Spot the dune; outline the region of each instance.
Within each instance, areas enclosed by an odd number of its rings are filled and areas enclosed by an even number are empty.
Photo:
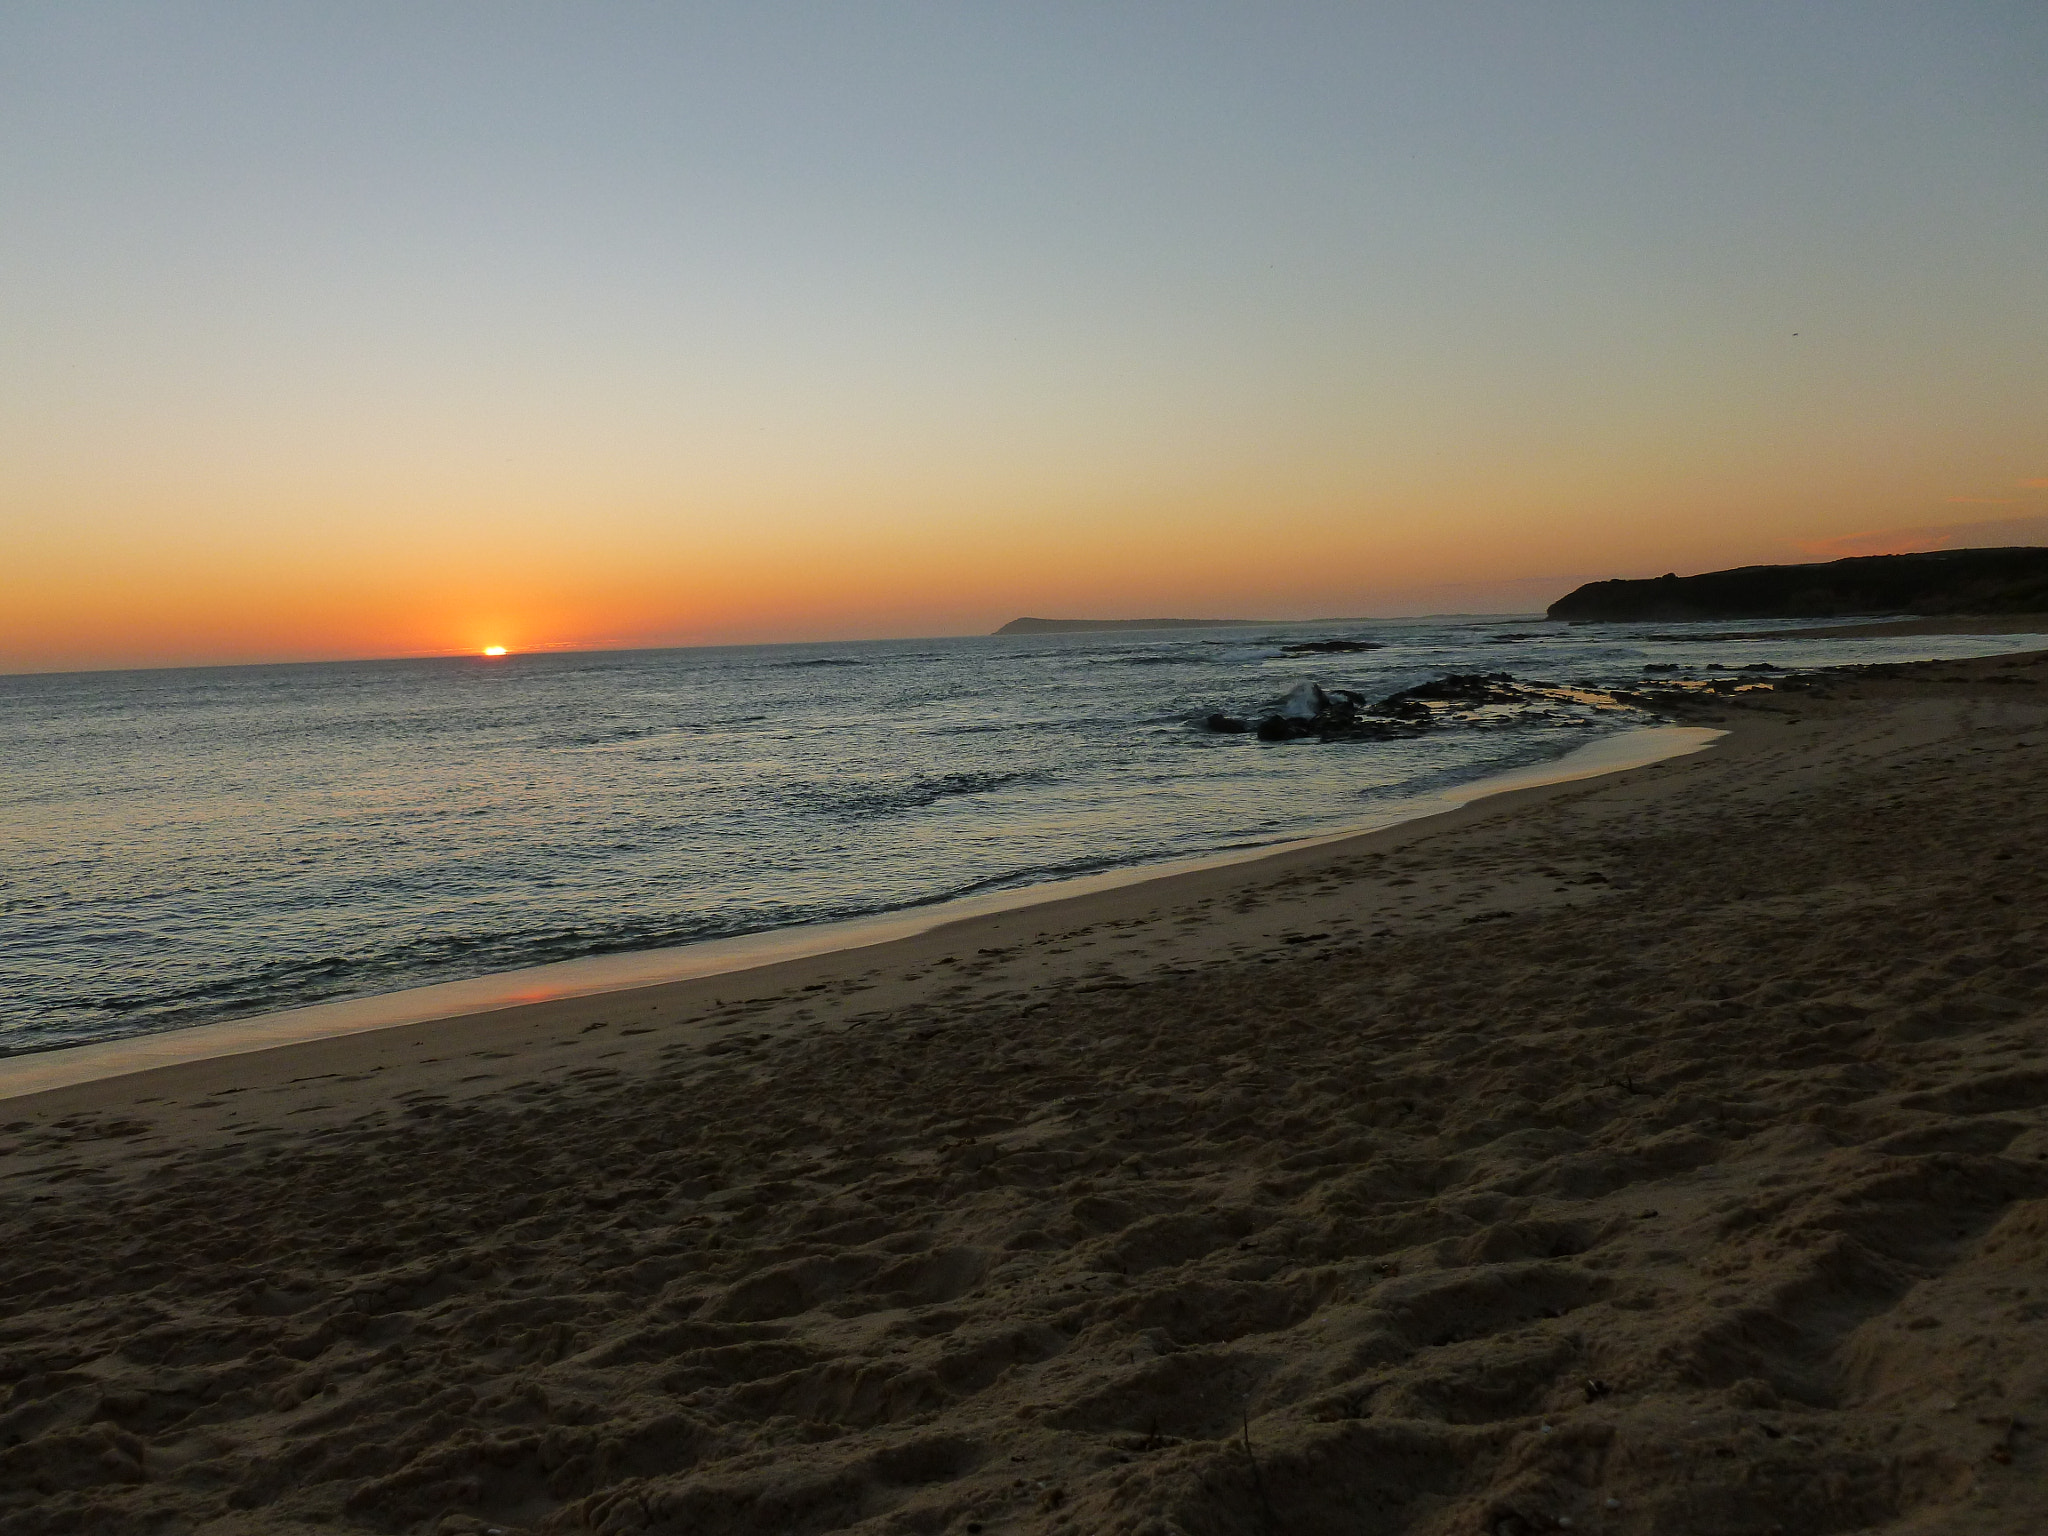
[[[1838,670],[1684,706],[1729,733],[1710,750],[1604,777],[1524,789],[1387,831],[962,922],[876,948],[171,1066],[0,1101],[0,1536],[47,1532],[1215,1533],[2037,1532],[2048,1465],[2048,819],[2048,652],[1978,662]]]

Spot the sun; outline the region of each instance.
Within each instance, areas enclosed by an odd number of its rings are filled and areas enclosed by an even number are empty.
[[[501,645],[492,645],[484,648],[482,654],[487,657],[502,657],[507,655],[507,648]]]

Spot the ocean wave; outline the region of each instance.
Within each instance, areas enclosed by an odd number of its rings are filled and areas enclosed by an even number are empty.
[[[818,921],[821,914],[794,909],[726,916],[523,929],[488,934],[459,932],[424,936],[382,950],[300,957],[218,972],[184,985],[157,984],[136,992],[51,994],[47,1013],[66,1022],[42,1028],[10,1029],[0,1036],[0,1055],[106,1037],[105,1020],[121,1020],[124,1034],[147,1033],[295,1008],[341,997],[360,996],[594,956],[669,947]]]
[[[1045,770],[1003,772],[961,772],[924,776],[905,782],[839,787],[820,786],[794,791],[790,800],[833,816],[854,819],[888,815],[927,807],[943,800],[986,793],[1016,785],[1051,782],[1055,775]]]
[[[558,738],[558,744],[573,746],[605,746],[640,740],[663,733],[674,728],[668,725],[653,726],[622,726],[606,729],[569,734]]]
[[[0,999],[0,1044],[16,1048],[112,1037],[598,954],[717,938],[1352,825],[1363,792],[1397,797],[1646,719],[1554,697],[1519,706],[1424,699],[1433,727],[1411,739],[1276,751],[1185,727],[1213,710],[1264,713],[1309,664],[1272,655],[1272,645],[1349,626],[1141,638],[976,639],[619,653],[604,661],[538,655],[501,669],[462,660],[0,679],[0,753],[19,830],[0,838],[0,908],[13,946]],[[2003,640],[1778,642],[1739,650],[1704,629],[1696,646],[1637,643],[1613,632],[1566,632],[1521,643],[1518,671],[1631,691],[1651,663],[1714,679],[1709,660],[1800,665],[1992,653]],[[1527,623],[1502,620],[1465,634],[1443,626],[1378,630],[1390,649],[1312,664],[1321,680],[1382,698],[1449,673],[1494,672],[1506,655],[1492,640]]]
[[[931,737],[973,736],[1011,733],[1054,732],[1071,734],[1074,729],[1073,720],[1061,718],[1013,719],[981,720],[958,723],[941,723],[924,725],[919,728],[919,735]]]

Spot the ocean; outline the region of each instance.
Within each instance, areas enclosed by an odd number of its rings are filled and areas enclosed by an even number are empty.
[[[0,676],[0,1052],[129,1036],[543,964],[859,917],[1128,866],[1213,855],[1398,820],[1419,797],[1561,754],[1650,717],[1567,702],[1458,709],[1414,740],[1270,743],[1203,730],[1208,713],[1257,714],[1303,678],[1377,697],[1456,672],[1608,686],[1640,683],[1652,661],[1700,678],[1762,660],[1790,666],[1991,654],[2016,644],[1986,636],[1844,641],[1719,639],[1731,625],[1663,626],[1684,641],[1650,639],[1637,627],[1459,619]],[[1329,637],[1374,640],[1372,651],[1294,656],[1281,647]]]

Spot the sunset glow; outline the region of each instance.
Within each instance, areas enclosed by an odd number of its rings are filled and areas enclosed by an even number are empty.
[[[483,654],[487,657],[501,657],[507,655],[507,648],[499,645],[484,647]]]
[[[2048,292],[2039,281],[2048,196],[2034,150],[2047,12],[2015,8],[1980,26],[1807,10],[1331,7],[1274,19],[1231,7],[929,10],[878,6],[546,10],[11,7],[0,19],[10,129],[0,137],[0,254],[12,295],[0,319],[0,671],[977,633],[1020,615],[1308,617],[1538,609],[1584,580],[1806,558],[1806,551],[2048,541]]]

